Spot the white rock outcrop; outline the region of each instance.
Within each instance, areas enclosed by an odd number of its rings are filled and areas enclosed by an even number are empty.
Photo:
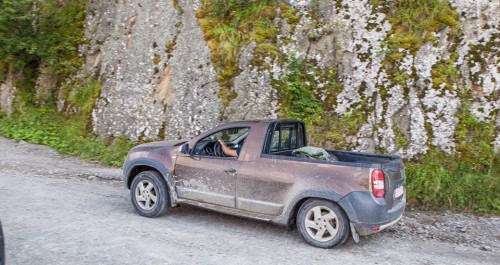
[[[383,10],[390,2],[379,1],[378,7],[368,0],[316,1],[291,1],[287,2],[298,9],[302,18],[297,25],[287,25],[282,21],[281,33],[276,40],[278,47],[288,60],[306,60],[315,62],[322,72],[334,71],[342,88],[329,115],[345,115],[361,109],[366,113],[365,122],[355,135],[346,136],[351,148],[362,151],[373,151],[378,147],[411,159],[426,153],[430,146],[434,146],[449,154],[455,153],[455,132],[458,122],[457,112],[465,106],[481,122],[497,123],[496,140],[490,144],[500,151],[500,60],[500,2],[493,0],[449,0],[460,19],[459,38],[451,37],[450,28],[434,33],[435,40],[424,44],[415,52],[401,49],[402,58],[390,66],[404,76],[404,80],[395,80],[386,66],[387,42],[393,28]],[[216,78],[220,69],[214,69],[210,57],[210,52],[194,13],[201,5],[199,1],[176,0],[183,12],[177,11],[173,1],[145,0],[121,1],[91,1],[87,19],[87,38],[91,40],[90,45],[81,49],[86,58],[85,71],[96,73],[103,86],[93,114],[94,132],[102,137],[124,135],[133,140],[147,140],[162,137],[169,139],[189,138],[226,120],[275,118],[279,113],[278,101],[280,96],[274,82],[282,79],[288,74],[286,62],[266,58],[266,67],[251,65],[255,44],[247,44],[240,50],[239,75],[232,80],[235,99],[224,106],[218,95],[220,88]],[[451,58],[456,58],[452,67],[458,69],[458,81],[452,84],[436,84],[432,69]],[[317,78],[318,98],[325,100],[324,80]]]

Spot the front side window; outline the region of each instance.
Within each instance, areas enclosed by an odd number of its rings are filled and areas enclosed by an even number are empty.
[[[249,132],[250,128],[246,127],[237,127],[235,128],[230,128],[219,131],[204,138],[197,142],[194,149],[194,155],[210,156],[219,157],[228,157],[235,156],[231,154],[239,155],[239,153]],[[225,153],[222,145],[224,145],[231,150],[226,149]],[[229,151],[234,149],[234,152]]]

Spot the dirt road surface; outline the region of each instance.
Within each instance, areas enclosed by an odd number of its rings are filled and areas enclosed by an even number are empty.
[[[72,157],[63,156],[49,148],[0,138],[0,215],[6,239],[6,264],[309,264],[499,264],[500,258],[500,222],[498,217],[479,217],[449,214],[410,212],[397,227],[364,239],[357,245],[351,241],[337,249],[320,249],[309,246],[300,237],[296,230],[290,231],[272,224],[230,216],[189,207],[172,208],[165,216],[151,219],[142,217],[136,214],[129,199],[129,191],[122,186],[120,169],[108,168]],[[448,232],[439,234],[449,228],[456,231],[457,235],[447,239]],[[434,218],[440,222],[428,222]]]

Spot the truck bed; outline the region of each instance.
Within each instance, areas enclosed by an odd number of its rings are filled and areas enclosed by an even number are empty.
[[[383,165],[399,159],[399,156],[393,155],[384,155],[368,153],[347,151],[331,150],[326,150],[329,154],[335,156],[339,161],[329,160],[324,160],[318,159],[297,157],[292,154],[293,149],[288,151],[276,152],[272,153],[271,156],[279,156],[283,159],[287,159],[291,158],[294,160],[301,160],[310,162],[323,163],[337,163],[341,162],[348,163],[356,163],[356,166],[361,166],[358,164],[365,164],[366,167],[377,167],[376,165],[382,166]]]
[[[277,152],[270,155],[263,155],[268,157],[272,157],[276,159],[281,159],[306,162],[311,163],[316,163],[338,165],[369,168],[375,169],[377,168],[382,169],[386,178],[386,187],[385,200],[389,209],[398,204],[398,198],[395,198],[394,190],[404,185],[405,181],[404,165],[400,157],[396,155],[384,155],[359,152],[332,150],[325,150],[331,155],[337,157],[338,161],[332,160],[324,160],[311,158],[297,157],[292,154],[292,150],[287,151]]]

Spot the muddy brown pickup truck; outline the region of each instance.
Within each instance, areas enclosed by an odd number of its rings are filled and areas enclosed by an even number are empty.
[[[153,217],[163,214],[170,207],[188,204],[224,213],[268,221],[291,228],[296,227],[306,242],[317,247],[328,248],[340,245],[351,235],[357,243],[360,237],[377,232],[397,222],[404,212],[406,201],[404,164],[398,156],[319,149],[324,151],[321,157],[300,155],[300,150],[307,149],[305,124],[299,120],[272,120],[231,122],[214,128],[188,141],[167,141],[142,144],[131,149],[123,168],[125,186],[129,188],[132,202],[137,212],[142,216]]]

